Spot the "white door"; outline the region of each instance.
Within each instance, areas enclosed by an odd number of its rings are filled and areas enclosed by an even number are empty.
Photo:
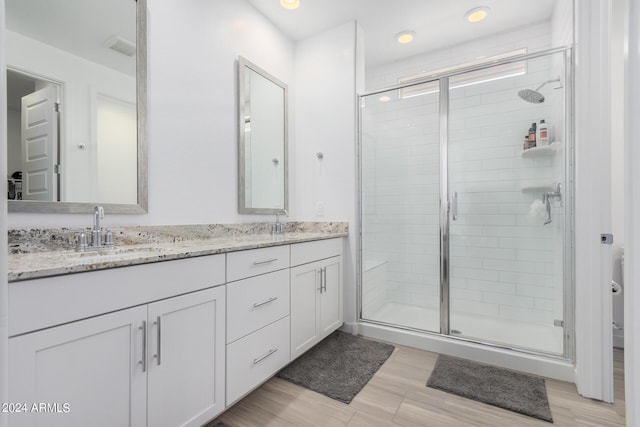
[[[155,427],[200,426],[214,417],[225,408],[225,286],[215,288],[165,300],[149,305],[148,361],[149,365],[148,378],[148,425]]]
[[[142,361],[144,332],[141,327],[147,315],[146,307],[137,307],[16,337],[9,340],[9,402],[26,403],[26,413],[12,413],[9,422],[11,426],[83,427],[146,426],[146,374],[143,370]]]
[[[343,322],[341,274],[341,257],[337,257],[324,261],[325,264],[323,268],[322,277],[323,282],[320,297],[320,334],[322,339],[341,326]]]
[[[21,109],[21,140],[22,156],[23,200],[57,201],[58,195],[58,177],[54,168],[57,161],[58,139],[58,114],[56,110],[57,96],[57,88],[53,86],[48,86],[23,97]]]
[[[320,277],[322,264],[318,262],[302,265],[291,269],[291,358],[292,360],[306,351],[319,341],[318,312],[318,298],[320,290]]]

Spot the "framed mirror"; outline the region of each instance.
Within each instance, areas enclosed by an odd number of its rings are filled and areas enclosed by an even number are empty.
[[[147,0],[5,0],[6,23],[7,105],[7,158],[9,211],[45,213],[87,213],[96,205],[102,205],[108,213],[147,213],[147,183],[146,28]]]
[[[238,60],[238,115],[239,123],[238,190],[239,214],[273,214],[284,209],[288,209],[288,88],[286,84],[241,56]]]

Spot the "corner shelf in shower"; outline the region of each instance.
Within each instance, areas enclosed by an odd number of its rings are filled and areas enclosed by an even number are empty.
[[[550,192],[555,191],[557,185],[556,181],[526,181],[522,182],[521,189],[522,192]]]
[[[546,157],[555,155],[557,148],[561,145],[560,142],[554,141],[548,145],[535,147],[528,149],[522,151],[521,154],[522,158]]]

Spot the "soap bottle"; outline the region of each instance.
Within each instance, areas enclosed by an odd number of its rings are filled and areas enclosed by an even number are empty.
[[[525,150],[529,148],[529,138],[528,134],[524,136],[523,150]]]
[[[528,148],[532,148],[536,147],[536,130],[537,126],[535,122],[534,121],[531,126],[528,133],[528,140],[529,144]]]
[[[550,144],[548,128],[548,126],[543,118],[541,121],[540,119],[540,125],[538,129],[538,134],[537,143],[541,146]]]

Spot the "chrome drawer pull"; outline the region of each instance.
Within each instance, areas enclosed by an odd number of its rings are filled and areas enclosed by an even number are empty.
[[[157,327],[157,351],[155,355],[153,356],[157,361],[157,365],[160,366],[161,362],[161,318],[162,317],[158,316],[156,321],[152,323],[158,326]]]
[[[277,348],[275,349],[270,349],[265,355],[253,360],[253,364],[257,364],[265,359],[275,353],[278,349]]]
[[[254,260],[253,265],[260,265],[270,263],[278,260],[278,258],[271,258],[273,259],[269,259],[261,261],[255,261]]]
[[[255,303],[253,305],[254,308],[256,308],[264,305],[274,301],[278,299],[278,297],[272,297],[267,300],[261,302]]]
[[[138,363],[142,365],[142,372],[146,372],[146,368],[147,366],[146,362],[147,354],[147,348],[146,327],[146,321],[142,321],[142,325],[138,328],[143,331],[142,332],[142,358],[140,362]]]

